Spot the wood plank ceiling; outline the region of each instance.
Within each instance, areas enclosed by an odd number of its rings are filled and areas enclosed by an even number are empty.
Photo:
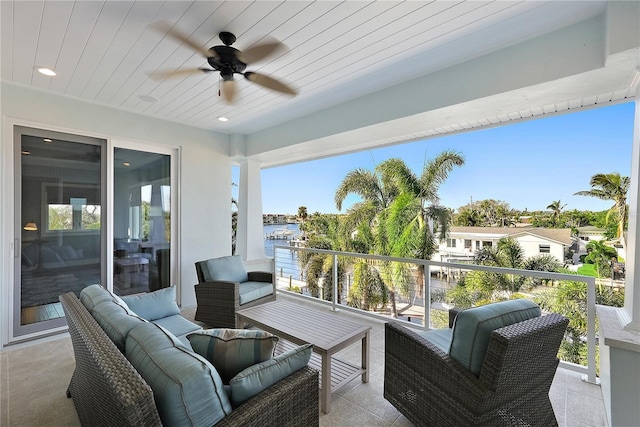
[[[1,75],[3,80],[192,126],[224,132],[249,133],[346,100],[504,47],[588,18],[602,12],[603,2],[575,2],[549,13],[550,2],[498,1],[188,1],[3,1],[1,5]],[[148,26],[161,20],[188,35],[191,41],[206,48],[220,44],[217,34],[223,30],[232,32],[238,37],[234,46],[241,51],[271,36],[285,43],[289,50],[246,68],[281,79],[300,91],[296,98],[271,92],[237,76],[239,89],[237,101],[230,106],[218,95],[219,83],[218,73],[199,73],[157,81],[147,77],[153,71],[208,67],[206,59],[186,45]],[[57,77],[46,77],[35,71],[38,66],[50,67],[57,72]],[[446,55],[433,56],[428,53],[449,45]],[[221,115],[232,120],[224,124],[215,119]],[[144,101],[145,97],[157,98],[157,102]],[[526,19],[529,25],[517,25]]]

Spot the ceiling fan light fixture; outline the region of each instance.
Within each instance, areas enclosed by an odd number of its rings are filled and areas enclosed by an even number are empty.
[[[57,73],[53,70],[49,68],[45,67],[36,67],[37,71],[42,74],[48,76],[52,77],[57,75]]]

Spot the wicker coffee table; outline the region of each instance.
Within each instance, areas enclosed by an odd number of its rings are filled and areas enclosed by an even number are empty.
[[[276,351],[281,352],[300,344],[312,343],[315,351],[309,364],[320,371],[320,408],[325,413],[329,413],[331,405],[331,394],[350,381],[359,376],[365,384],[369,379],[369,348],[371,327],[361,325],[333,314],[328,310],[314,309],[307,306],[285,301],[276,301],[237,311],[239,321],[272,333],[281,338]],[[337,352],[359,341],[362,341],[361,366],[354,365],[332,356]]]

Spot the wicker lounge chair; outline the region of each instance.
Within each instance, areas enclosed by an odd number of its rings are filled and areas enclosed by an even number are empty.
[[[276,289],[271,272],[255,271],[247,272],[241,257],[236,255],[200,261],[195,263],[196,270],[199,283],[195,287],[197,306],[195,320],[202,322],[213,328],[238,328],[236,311],[241,308],[248,308],[265,302],[276,301]]]
[[[557,353],[568,322],[562,315],[550,314],[512,324],[490,332],[487,350],[477,375],[457,361],[443,348],[443,344],[427,338],[429,333],[443,334],[445,330],[417,333],[397,322],[387,323],[385,327],[385,352],[384,397],[417,426],[553,426],[557,423],[549,398],[549,390],[558,364]]]

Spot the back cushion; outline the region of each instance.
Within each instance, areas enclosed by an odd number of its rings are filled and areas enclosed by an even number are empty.
[[[491,332],[497,329],[540,316],[542,312],[537,304],[525,299],[516,299],[463,310],[457,315],[453,326],[451,344],[449,353],[452,358],[464,366],[477,376],[479,376],[490,339]]]
[[[234,255],[206,260],[201,265],[205,281],[220,281],[243,282],[248,281],[248,274],[241,256],[239,255]]]
[[[96,305],[101,302],[108,301],[113,299],[110,292],[98,284],[94,284],[86,287],[80,292],[80,300],[90,313]]]
[[[176,287],[169,287],[149,293],[133,296],[125,296],[122,299],[132,311],[141,317],[149,321],[163,318],[169,316],[180,314],[180,310],[176,302]]]
[[[95,320],[114,343],[119,350],[124,353],[125,347],[125,342],[128,334],[134,327],[147,322],[126,308],[118,304],[112,300],[100,303],[94,307],[91,313]]]
[[[230,401],[223,387],[222,381],[215,368],[204,358],[190,351],[174,337],[159,326],[152,323],[146,323],[131,330],[126,341],[126,357],[153,390],[155,400],[163,426],[202,426],[210,427],[232,412]]]

